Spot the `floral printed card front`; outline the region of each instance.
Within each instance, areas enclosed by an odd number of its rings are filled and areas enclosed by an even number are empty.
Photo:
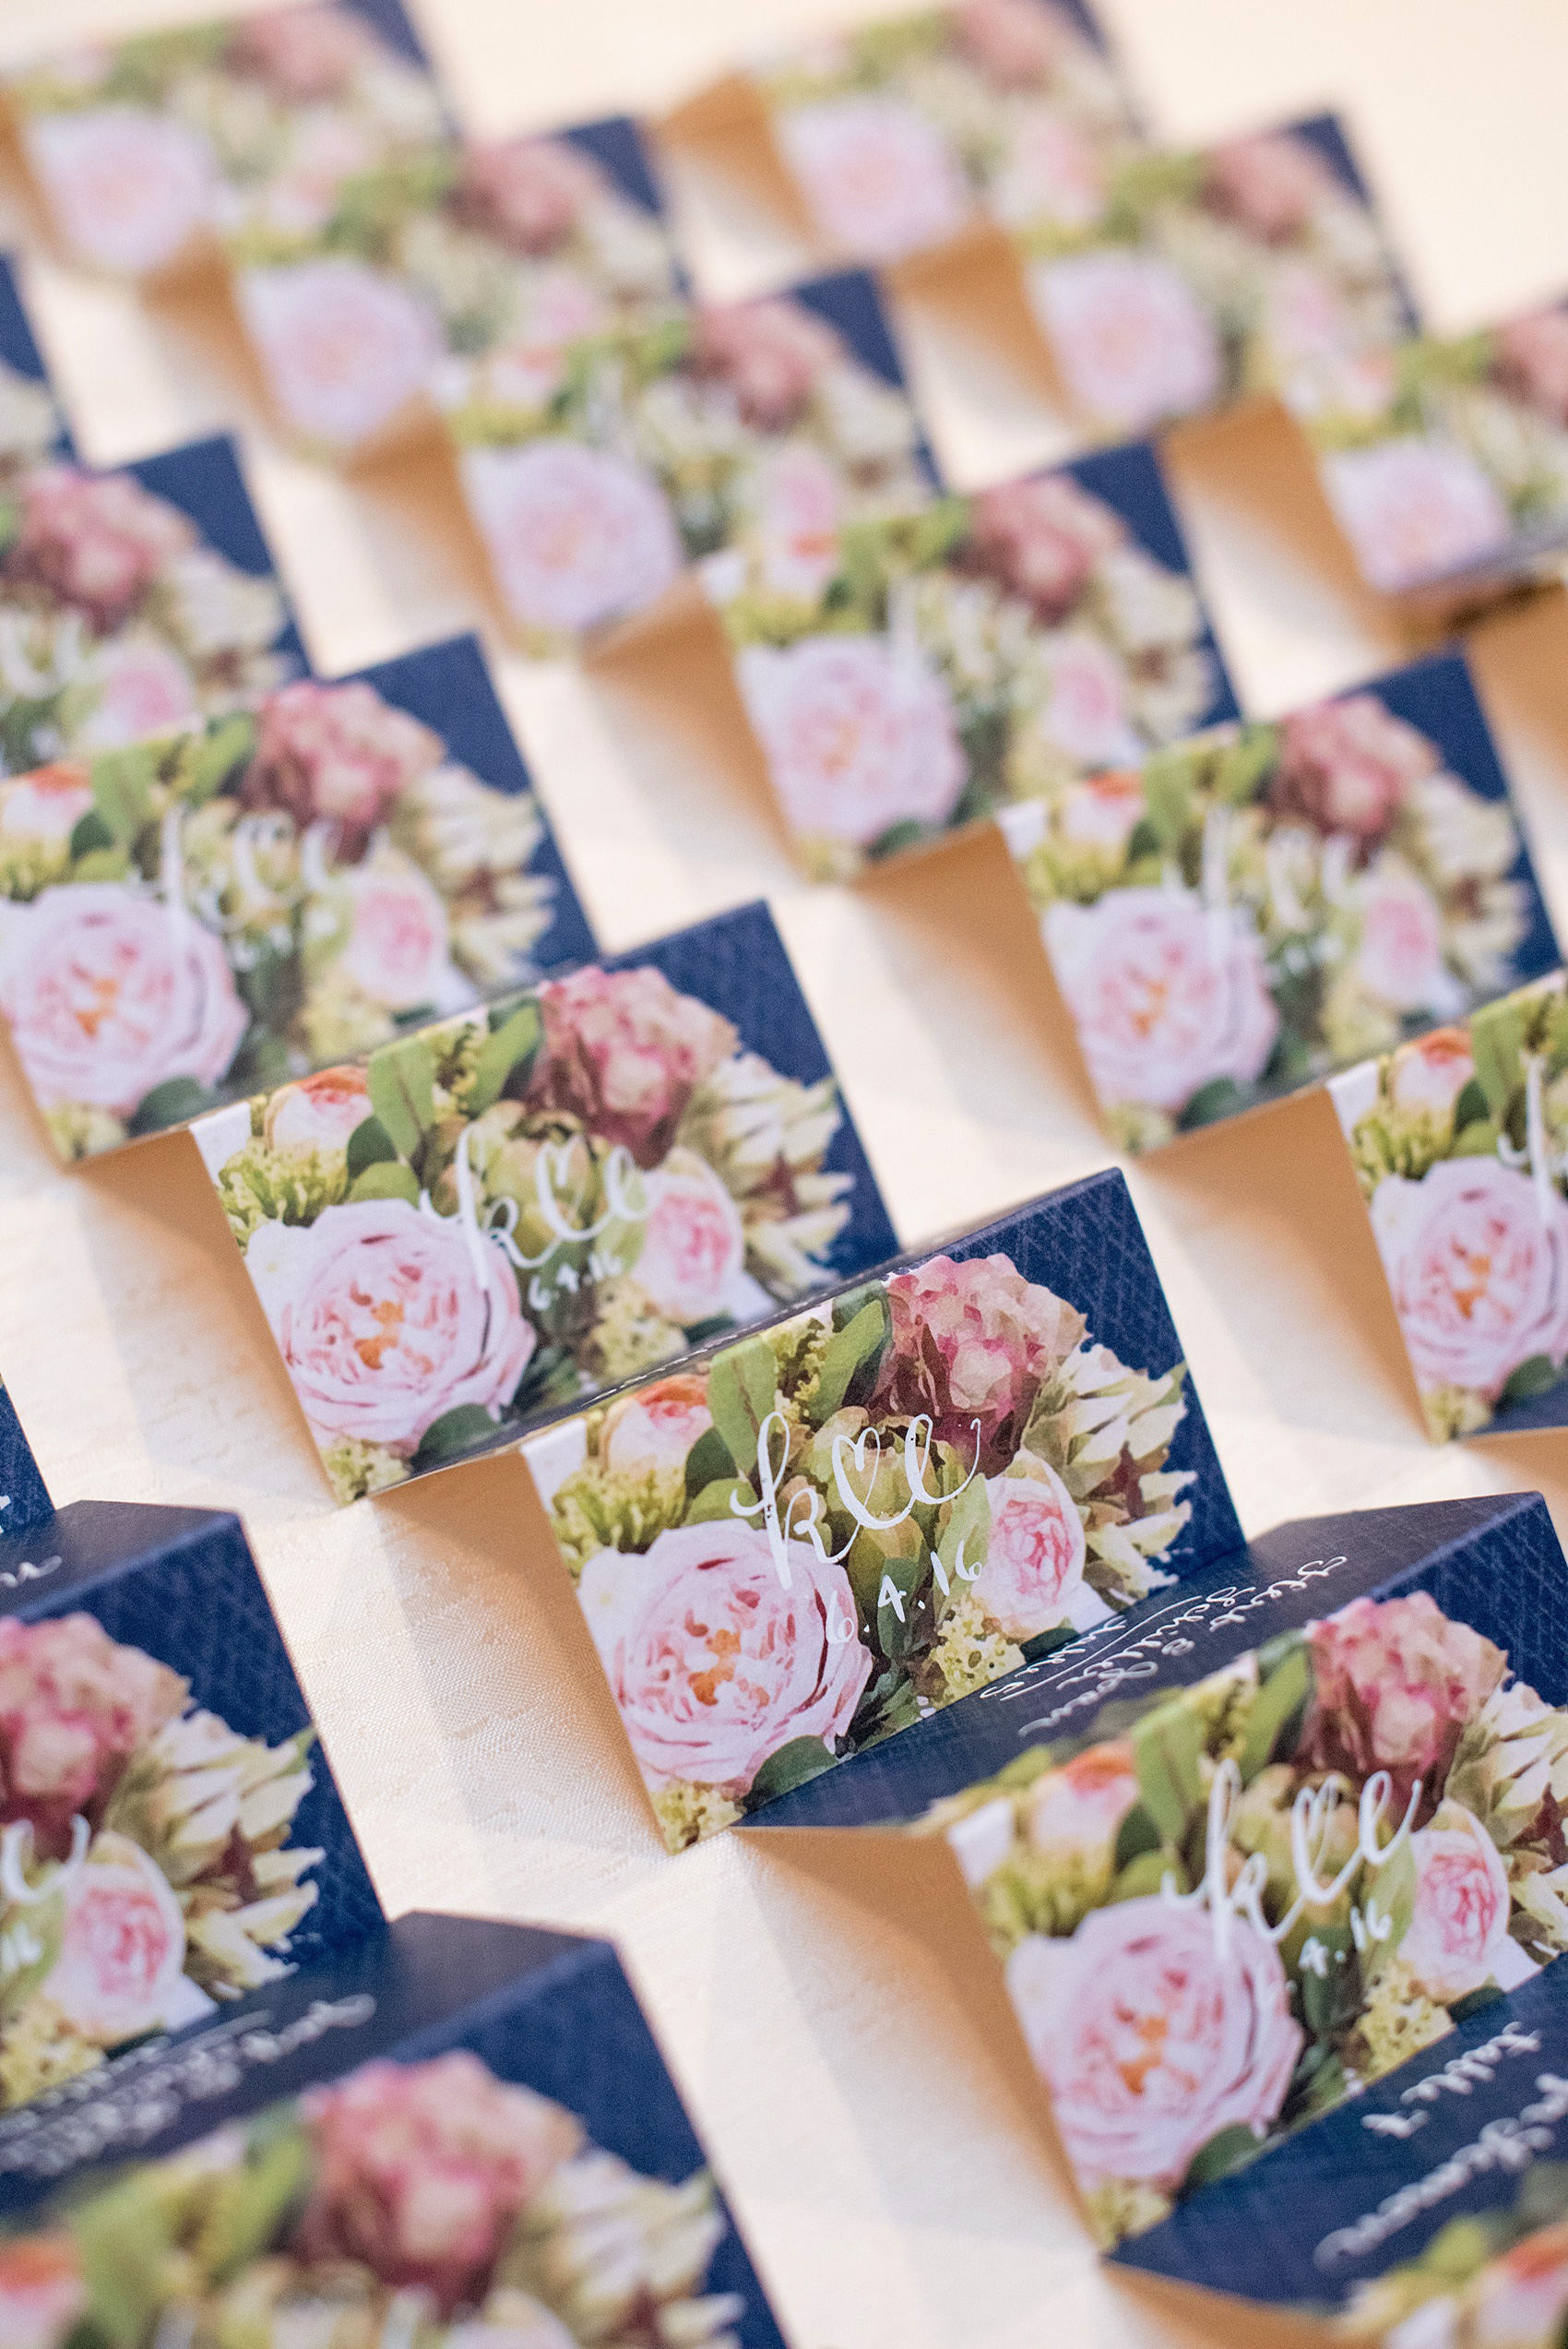
[[[761,2284],[618,1958],[610,1943],[472,1919],[415,1914],[289,1985],[244,2032],[194,2040],[125,2082],[8,2143],[0,2120],[0,2335],[16,2349],[143,2348],[154,2342],[418,2343],[418,2349],[585,2349],[655,2342],[694,2349],[784,2349]]]
[[[757,904],[383,1046],[368,1057],[218,1112],[193,1128],[337,1496],[342,1502],[517,1439],[536,1421],[886,1258],[894,1233],[782,944],[765,908]]]
[[[467,502],[487,550],[506,615],[522,644],[540,654],[568,648],[594,631],[650,611],[695,562],[731,587],[757,570],[768,593],[790,607],[814,602],[830,580],[839,530],[921,506],[931,498],[935,471],[904,386],[903,369],[875,283],[865,273],[849,272],[808,282],[769,298],[703,308],[668,303],[658,316],[588,318],[550,346],[513,347],[449,363],[438,388]]]
[[[672,1851],[734,1822],[1081,1634],[1239,1544],[1236,1519],[1135,1213],[1120,1174],[1108,1172],[873,1279],[537,1437],[524,1448],[666,1839]]]
[[[70,459],[74,454],[70,434],[54,395],[20,294],[12,263],[0,255],[0,479],[8,479],[17,469],[53,457]]]
[[[407,1027],[592,954],[594,942],[500,708],[476,639],[467,637],[400,657],[347,681],[291,683],[196,730],[71,757],[0,782],[0,1013],[54,1143],[64,1157],[85,1156],[189,1120],[228,1098],[388,1043]]]
[[[82,1500],[0,1538],[0,2110],[101,2074],[119,2048],[220,2020],[235,2000],[270,1988],[301,1965],[325,1961],[380,1922],[380,1911],[238,1520],[208,1511]]]
[[[1561,976],[1479,1010],[1467,1025],[1439,1029],[1339,1078],[1332,1089],[1432,1438],[1568,1426],[1568,993]]]
[[[1154,451],[1141,443],[979,494],[843,521],[813,542],[802,563],[767,520],[750,544],[705,566],[705,581],[732,647],[737,680],[785,825],[813,876],[847,879],[873,861],[928,843],[1017,801],[1051,800],[1106,769],[1122,769],[1237,709]]]
[[[1352,361],[1325,369],[1293,402],[1315,450],[1324,486],[1364,579],[1384,593],[1426,602],[1473,599],[1544,572],[1568,539],[1568,305],[1557,304],[1457,340],[1420,337],[1360,352]]]
[[[1560,956],[1485,719],[1462,657],[1455,654],[1415,664],[1357,692],[1276,721],[1227,726],[1145,763],[1057,785],[1003,813],[1004,828],[1106,1119],[1123,1147],[1141,1151],[1301,1088],[1550,971]]]

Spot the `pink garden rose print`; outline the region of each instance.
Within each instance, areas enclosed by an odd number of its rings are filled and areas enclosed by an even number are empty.
[[[1486,754],[1465,746],[1482,790],[1446,764],[1442,745],[1372,690],[1257,724],[1215,729],[1134,770],[1111,770],[1003,811],[1005,830],[1099,1102],[1123,1146],[1142,1150],[1309,1081],[1507,989],[1539,954],[1538,900],[1515,822]],[[1447,683],[1435,670],[1429,687],[1398,696],[1402,707],[1421,710],[1427,691],[1441,725]]]
[[[394,278],[350,259],[328,258],[296,265],[249,268],[237,280],[240,307],[282,419],[303,441],[336,454],[362,447],[408,418],[434,375],[440,349],[436,325],[421,299]]]
[[[841,1118],[833,1079],[802,1083],[745,1047],[732,1021],[649,964],[612,971],[591,966],[398,1037],[360,1062],[315,1073],[202,1119],[194,1130],[337,1497],[348,1501],[517,1435],[529,1416],[645,1374],[707,1335],[742,1326],[826,1282],[833,1247],[850,1221],[855,1177],[826,1163]],[[636,1475],[690,1448],[703,1408],[678,1379],[616,1420],[615,1459]]]
[[[1346,1075],[1335,1086],[1336,1101],[1431,1432],[1438,1439],[1498,1425],[1560,1425],[1568,1413],[1568,1026],[1561,980],[1489,1005],[1473,1015],[1469,1028],[1440,1029]]]
[[[1506,1654],[1420,1591],[1384,1600],[1359,1598],[1335,1615],[1284,1634],[1197,1684],[1139,1699],[1128,1691],[1077,1734],[1021,1750],[1005,1771],[937,1802],[921,1828],[945,1836],[1006,1973],[1007,1989],[1099,2241],[1108,2248],[1159,2224],[1180,2202],[1446,2037],[1476,1994],[1513,1989],[1568,1948],[1568,1904],[1539,1892],[1561,1834],[1539,1759],[1568,1745],[1568,1717],[1510,1676]]]
[[[541,1434],[527,1451],[667,1843],[676,1850],[726,1826],[841,1759],[1101,1621],[1155,1585],[1190,1516],[1189,1472],[1167,1464],[1184,1414],[1184,1365],[1133,1369],[1094,1336],[1072,1304],[997,1255],[957,1260],[943,1254],[861,1287]]]

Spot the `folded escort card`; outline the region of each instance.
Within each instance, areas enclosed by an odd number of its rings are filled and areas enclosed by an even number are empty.
[[[760,903],[404,1037],[368,1056],[212,1114],[193,1129],[339,1500],[343,1502],[517,1438],[538,1419],[881,1260],[895,1244],[885,1209],[781,941]]]
[[[1041,782],[1028,801],[1001,810],[1001,822],[1107,1121],[1123,1148],[1139,1151],[1296,1090],[1552,969],[1560,956],[1489,729],[1462,656],[1453,653],[1399,670],[1353,693],[1272,721],[1232,724],[1160,753],[1138,768]]]
[[[1391,594],[1471,599],[1538,574],[1568,541],[1568,305],[1560,303],[1458,339],[1414,337],[1324,368],[1291,401],[1316,451],[1322,482],[1362,576],[1372,588]]]
[[[1331,1090],[1374,1234],[1432,1438],[1568,1425],[1568,991],[1559,975],[1477,1011],[1467,1025],[1439,1029],[1336,1079]]]
[[[816,877],[849,878],[865,864],[993,814],[1008,802],[1057,795],[1106,769],[1122,769],[1237,709],[1153,448],[1140,443],[977,494],[830,523],[799,558],[767,516],[751,542],[703,566],[732,650],[736,676],[782,817],[808,870]]]
[[[288,683],[197,730],[67,758],[0,782],[0,1013],[57,1149],[66,1157],[87,1155],[189,1119],[229,1097],[389,1042],[409,1025],[592,953],[594,942],[471,636],[390,660],[347,681]]]
[[[80,1500],[55,1513],[4,1390],[0,1389],[0,2110],[104,2077],[115,2050],[214,2018],[303,1965],[332,1960],[380,1921],[380,1910],[237,1518],[215,1511]]]
[[[473,1920],[416,1914],[283,1987],[244,2027],[198,2034],[137,2069],[131,2058],[116,2088],[0,2126],[0,2326],[16,2349],[144,2349],[164,2342],[416,2343],[425,2349],[598,2349],[659,2343],[687,2349],[783,2349],[766,2299],[620,1962],[607,1942]],[[65,2176],[42,2200],[36,2182]]]

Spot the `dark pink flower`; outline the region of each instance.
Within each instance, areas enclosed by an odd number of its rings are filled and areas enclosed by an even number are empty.
[[[873,1407],[879,1414],[929,1415],[937,1439],[951,1444],[969,1461],[979,1438],[980,1468],[988,1476],[998,1473],[1016,1455],[1039,1390],[1083,1337],[1085,1323],[1075,1309],[1047,1289],[1026,1281],[1006,1256],[999,1254],[960,1263],[940,1255],[890,1279],[886,1289],[892,1318],[892,1343],[880,1373]]]
[[[137,1649],[114,1642],[92,1616],[80,1613],[28,1626],[14,1617],[0,1621],[0,1826],[24,1819],[31,1823],[39,1855],[60,1858],[70,1849],[72,1818],[101,1808],[132,1753],[184,1709],[188,1688],[180,1675]]]
[[[516,251],[537,256],[552,253],[571,235],[584,209],[602,193],[602,181],[593,162],[565,140],[542,137],[521,137],[470,149],[465,157],[456,201],[460,213]]]
[[[1059,622],[1082,595],[1097,563],[1124,541],[1125,530],[1119,516],[1064,475],[1047,474],[987,490],[972,499],[968,560],[1028,602],[1047,626]]]
[[[1314,1767],[1344,1771],[1357,1786],[1378,1770],[1388,1770],[1395,1786],[1391,1818],[1402,1813],[1418,1778],[1422,1783],[1421,1815],[1430,1818],[1439,1800],[1461,1731],[1501,1685],[1508,1667],[1504,1653],[1468,1627],[1446,1618],[1429,1594],[1420,1592],[1382,1603],[1359,1598],[1314,1628],[1310,1640],[1315,1695],[1307,1727],[1305,1748]]]
[[[81,610],[99,630],[107,632],[122,623],[145,594],[163,566],[196,544],[196,531],[184,513],[145,491],[130,473],[91,475],[66,465],[56,465],[30,473],[21,483],[19,528],[5,559],[5,571],[12,580],[43,587],[63,602]]]
[[[801,304],[786,299],[766,299],[707,309],[700,316],[693,361],[698,373],[728,383],[734,390],[743,418],[763,430],[778,430],[791,423],[804,407],[820,376],[843,356],[837,335]]]
[[[1319,705],[1286,717],[1280,731],[1280,762],[1268,793],[1276,812],[1301,817],[1323,834],[1346,834],[1365,853],[1386,835],[1400,806],[1414,786],[1439,769],[1439,754],[1423,734],[1390,712],[1377,696],[1366,692]]]
[[[736,1048],[736,1033],[730,1022],[694,997],[677,992],[656,968],[611,972],[592,966],[539,989],[545,1044],[529,1087],[529,1103],[576,1115],[595,1136],[627,1148],[640,1165],[652,1168],[669,1153],[681,1116],[695,1090]]]
[[[300,680],[271,696],[263,707],[255,752],[244,778],[243,795],[248,807],[279,809],[290,815],[301,829],[321,818],[338,827],[339,854],[356,856],[403,791],[437,764],[443,752],[439,737],[413,717],[386,704],[370,686],[361,682],[332,686]]]
[[[1499,329],[1496,338],[1496,370],[1505,384],[1559,425],[1568,425],[1568,309],[1554,306],[1515,319]]]
[[[332,5],[290,7],[253,18],[239,26],[232,54],[237,63],[267,81],[280,97],[304,103],[339,97],[361,67],[376,55],[378,45],[365,19]]]
[[[1048,83],[1075,47],[1081,44],[1074,28],[1051,0],[967,0],[955,12],[954,25],[958,40],[994,87],[1004,89],[1024,89]]]
[[[1208,192],[1215,206],[1267,243],[1281,242],[1301,232],[1325,197],[1334,193],[1336,183],[1328,163],[1307,140],[1292,134],[1265,134],[1230,142],[1213,149],[1207,160]]]

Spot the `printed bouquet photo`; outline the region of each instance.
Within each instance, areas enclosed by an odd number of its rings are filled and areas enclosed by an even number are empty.
[[[215,1711],[191,1708],[189,1682],[149,1654],[111,1639],[94,1616],[80,1611],[52,1619],[0,1622],[0,2107],[20,2105],[104,2062],[106,2053],[157,2031],[177,2029],[288,1972],[291,1937],[318,1899],[307,1878],[324,1853],[289,1843],[293,1817],[313,1785],[310,1729],[273,1746],[235,1733]]]
[[[0,470],[0,773],[16,776],[65,754],[114,748],[250,705],[290,673],[294,661],[279,645],[289,628],[282,599],[271,578],[242,567],[207,541],[183,506],[146,486],[139,475],[154,474],[173,487],[220,451],[232,474],[235,508],[244,506],[244,491],[224,444],[207,444],[122,471],[94,474],[62,460]],[[42,432],[45,417],[24,380],[20,406],[11,402],[12,421],[22,433]]]
[[[657,2343],[686,2349],[739,2349],[740,2295],[705,2292],[709,2268],[728,2228],[708,2175],[701,2170],[675,2186],[595,2145],[564,2105],[498,2075],[463,2048],[407,2065],[380,2059],[169,2154],[57,2197],[43,2221],[0,2236],[0,2336],[18,2349],[151,2349],[176,2340],[200,2349],[232,2343],[405,2343],[429,2349],[636,2349]]]
[[[870,863],[993,814],[1008,801],[1049,798],[1103,769],[1123,767],[1235,709],[1151,451],[1139,447],[963,498],[950,496],[912,510],[829,525],[803,542],[766,515],[751,546],[705,566],[705,582],[733,647],[737,681],[786,825],[814,878],[846,879]]]
[[[1008,222],[1024,264],[1030,301],[1073,407],[1099,437],[1119,438],[1259,393],[1305,399],[1322,376],[1406,332],[1409,313],[1400,280],[1336,123],[1328,117],[1198,152],[1142,151],[1104,173],[1075,217],[1017,206]]]
[[[380,1049],[363,1065],[331,1069],[205,1120],[195,1131],[337,1496],[342,1503],[517,1437],[528,1418],[635,1375],[841,1277],[834,1253],[858,1214],[886,1231],[830,1074],[802,1082],[745,1046],[733,1021],[648,965],[584,971]]]
[[[1568,1716],[1510,1676],[1504,1652],[1420,1593],[1381,1601],[1362,1597],[1304,1630],[1288,1632],[1180,1694],[1107,1706],[1089,1738],[1024,1752],[999,1775],[934,1806],[922,1829],[947,1836],[1006,1974],[1007,1987],[1099,2240],[1106,2248],[1158,2224],[1179,2202],[1439,2041],[1481,2005],[1526,1980],[1568,1946],[1563,1804],[1568,1803]]]
[[[1568,2318],[1568,2164],[1540,2159],[1520,2176],[1511,2207],[1468,2212],[1440,2229],[1418,2257],[1390,2268],[1372,2282],[1360,2284],[1337,2328],[1339,2338],[1397,2349],[1560,2349]]]
[[[1372,588],[1390,593],[1440,586],[1476,571],[1504,577],[1568,538],[1568,306],[1552,306],[1457,340],[1421,337],[1359,353],[1351,364],[1328,369],[1294,405],[1317,454],[1321,479],[1362,575]]]
[[[931,493],[926,458],[871,280],[848,276],[776,297],[710,308],[671,308],[657,322],[579,328],[550,349],[508,350],[445,370],[441,393],[467,502],[488,553],[505,611],[525,646],[540,654],[568,648],[583,632],[643,612],[703,556],[733,569],[755,558],[782,594],[810,602],[826,583],[841,523],[923,503]]]
[[[1520,984],[1557,955],[1485,727],[1461,663],[1446,659],[1273,722],[1229,726],[1159,755],[1142,768],[1080,779],[1004,814],[1004,829],[1101,1106],[1123,1148],[1144,1150],[1304,1085]],[[1463,747],[1469,778],[1448,764],[1449,748]],[[1430,735],[1398,710],[1427,719]],[[1462,744],[1455,709],[1470,721]]]
[[[295,682],[200,731],[53,763],[0,783],[0,1014],[59,1152],[86,1156],[200,1115],[227,1089],[270,1083],[392,1039],[411,1019],[453,1011],[502,984],[534,975],[534,956],[563,909],[573,916],[562,952],[587,939],[574,903],[558,910],[556,880],[531,868],[547,835],[531,793],[493,788],[453,757],[438,733],[367,683]],[[455,644],[376,673],[396,692],[400,669],[447,658],[455,695],[489,691],[476,653]]]
[[[1004,220],[1044,218],[1073,229],[1096,217],[1108,169],[1139,147],[1125,99],[1083,9],[1053,0],[966,0],[966,5],[869,25],[795,50],[753,74],[753,82],[769,113],[775,139],[819,234],[831,249],[870,263],[886,264],[952,240],[985,210]]]
[[[1568,993],[1561,978],[1485,1008],[1464,1028],[1441,1029],[1338,1080],[1333,1091],[1433,1440],[1496,1428],[1568,1426]]]
[[[618,1397],[530,1449],[529,1462],[669,1847],[675,1852],[1063,1641],[1174,1578],[1164,1568],[1192,1513],[1182,1493],[1195,1473],[1167,1465],[1187,1408],[1182,1361],[1151,1370],[1128,1366],[1087,1327],[1083,1312],[997,1254],[957,1262],[941,1254],[745,1340],[704,1363]]]

